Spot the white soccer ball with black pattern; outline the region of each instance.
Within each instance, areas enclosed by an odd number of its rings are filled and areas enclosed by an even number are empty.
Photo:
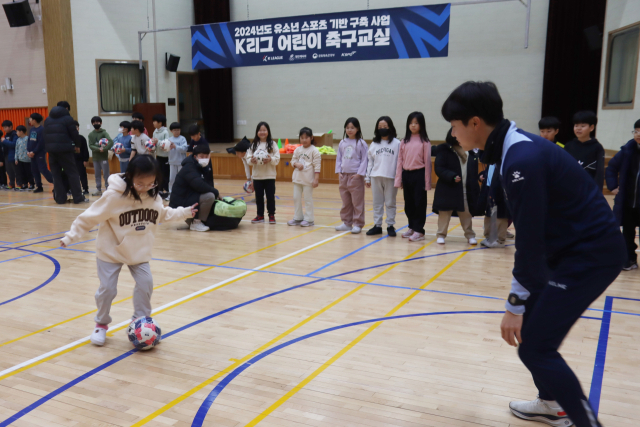
[[[115,154],[119,154],[125,151],[124,145],[123,144],[118,142],[113,145],[112,149]]]
[[[264,150],[257,150],[253,155],[253,157],[257,160],[257,164],[260,165],[261,165],[265,164],[264,160],[269,156],[268,152]]]
[[[137,350],[149,350],[156,346],[161,341],[161,330],[159,326],[150,316],[138,318],[132,321],[127,330],[127,334],[130,341]]]

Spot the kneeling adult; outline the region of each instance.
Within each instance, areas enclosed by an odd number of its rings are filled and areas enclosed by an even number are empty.
[[[199,203],[197,216],[190,224],[190,230],[195,231],[207,231],[210,229],[203,223],[208,217],[215,201],[219,196],[219,191],[213,187],[213,177],[210,159],[210,149],[208,145],[198,145],[194,147],[193,155],[186,158],[182,161],[182,167],[175,179],[171,194],[169,206],[173,208],[180,207],[191,206],[196,203]]]

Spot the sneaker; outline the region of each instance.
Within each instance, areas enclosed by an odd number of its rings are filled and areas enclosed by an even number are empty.
[[[359,234],[361,231],[361,227],[353,226],[351,230],[351,233],[354,234]]]
[[[100,190],[98,190],[90,195],[95,196],[97,197],[102,195],[102,191]]]
[[[79,202],[74,202],[74,204],[90,203],[90,200],[87,198],[83,198],[83,200]]]
[[[366,232],[366,235],[370,235],[369,236],[382,234],[382,230],[381,226],[376,225]]]
[[[300,224],[301,227],[309,227],[314,225],[314,221],[305,221],[303,220]]]
[[[252,221],[251,219],[251,223],[264,223],[264,216],[256,216]]]
[[[13,190],[17,192],[23,191],[22,188],[16,187],[14,187]]]
[[[396,237],[396,231],[393,225],[387,227],[387,232],[389,237]]]
[[[287,225],[292,226],[299,226],[304,221],[292,219],[287,222]]]
[[[190,230],[192,231],[205,232],[210,230],[210,228],[203,223],[198,219],[194,219],[191,225],[190,226]]]
[[[638,269],[638,266],[637,261],[635,261],[629,260],[625,265],[623,268],[623,270],[628,271],[636,269]]]
[[[404,238],[410,238],[414,233],[414,231],[410,229],[407,229],[407,231],[403,233],[401,237]]]
[[[88,190],[84,190],[82,194],[85,195],[85,196],[90,194]]]
[[[472,245],[477,245],[477,240],[474,238],[470,238],[468,241],[469,244]]]
[[[558,427],[566,427],[573,426],[573,422],[568,417],[566,413],[555,401],[547,401],[537,398],[532,401],[516,401],[510,402],[509,407],[511,411],[515,416],[524,420],[535,421]]]
[[[414,233],[410,238],[409,236],[409,241],[415,242],[416,241],[426,240],[424,234],[418,233],[419,232],[414,232]]]
[[[37,188],[32,192],[35,193],[43,193],[43,188],[41,187]]]
[[[7,185],[4,189],[8,191],[10,191],[14,189],[14,187],[10,186]]]
[[[445,238],[439,237],[438,237],[436,242],[438,243],[436,244],[445,244]]]
[[[489,242],[486,239],[481,242],[481,245],[486,247],[489,248],[504,248],[505,246],[505,244],[504,243],[500,243],[497,241],[493,242]]]
[[[276,220],[274,215],[269,215],[269,224],[276,224]]]
[[[516,238],[514,237],[516,236],[512,233],[508,231],[507,232],[506,237],[510,239]]]
[[[90,342],[95,345],[100,346],[104,345],[106,340],[106,336],[107,328],[109,328],[105,325],[100,325],[96,324],[96,326],[90,338]]]
[[[352,227],[347,225],[343,223],[343,224],[340,225],[335,227],[335,230],[338,231],[351,231],[352,229]]]

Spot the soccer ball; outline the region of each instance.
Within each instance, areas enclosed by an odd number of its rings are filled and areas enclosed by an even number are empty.
[[[171,141],[167,140],[165,140],[161,145],[162,149],[166,151],[170,151]]]
[[[156,144],[150,139],[145,142],[145,147],[150,151],[155,151],[156,147]]]
[[[98,145],[101,147],[104,147],[108,145],[108,139],[104,138],[103,138],[98,141]]]
[[[252,193],[253,191],[254,190],[249,188],[252,183],[250,180],[246,182],[245,182],[243,186],[244,191],[247,193]]]
[[[264,161],[269,155],[266,150],[260,150],[255,153],[254,153],[253,157],[256,158],[257,162],[257,164],[261,165],[265,164]]]
[[[113,145],[112,149],[115,154],[119,154],[125,151],[123,144],[118,142]]]
[[[150,316],[138,318],[132,321],[127,330],[127,334],[130,341],[137,350],[149,350],[156,346],[161,341],[161,329]]]

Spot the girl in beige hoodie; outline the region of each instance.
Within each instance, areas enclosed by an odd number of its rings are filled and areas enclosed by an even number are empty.
[[[151,305],[150,300],[153,289],[153,281],[149,265],[157,225],[162,222],[181,221],[194,216],[197,211],[196,205],[190,207],[173,209],[163,205],[161,198],[157,197],[162,175],[157,161],[151,155],[138,155],[133,158],[124,174],[114,174],[110,176],[108,190],[73,222],[70,230],[61,241],[61,246],[66,247],[76,242],[93,227],[100,224],[96,243],[97,270],[101,285],[95,295],[98,310],[95,318],[96,326],[91,336],[91,343],[100,346],[104,344],[108,325],[111,321],[110,312],[111,304],[117,293],[117,281],[122,266],[127,265],[136,283],[133,298],[134,311],[133,319],[151,315]]]

